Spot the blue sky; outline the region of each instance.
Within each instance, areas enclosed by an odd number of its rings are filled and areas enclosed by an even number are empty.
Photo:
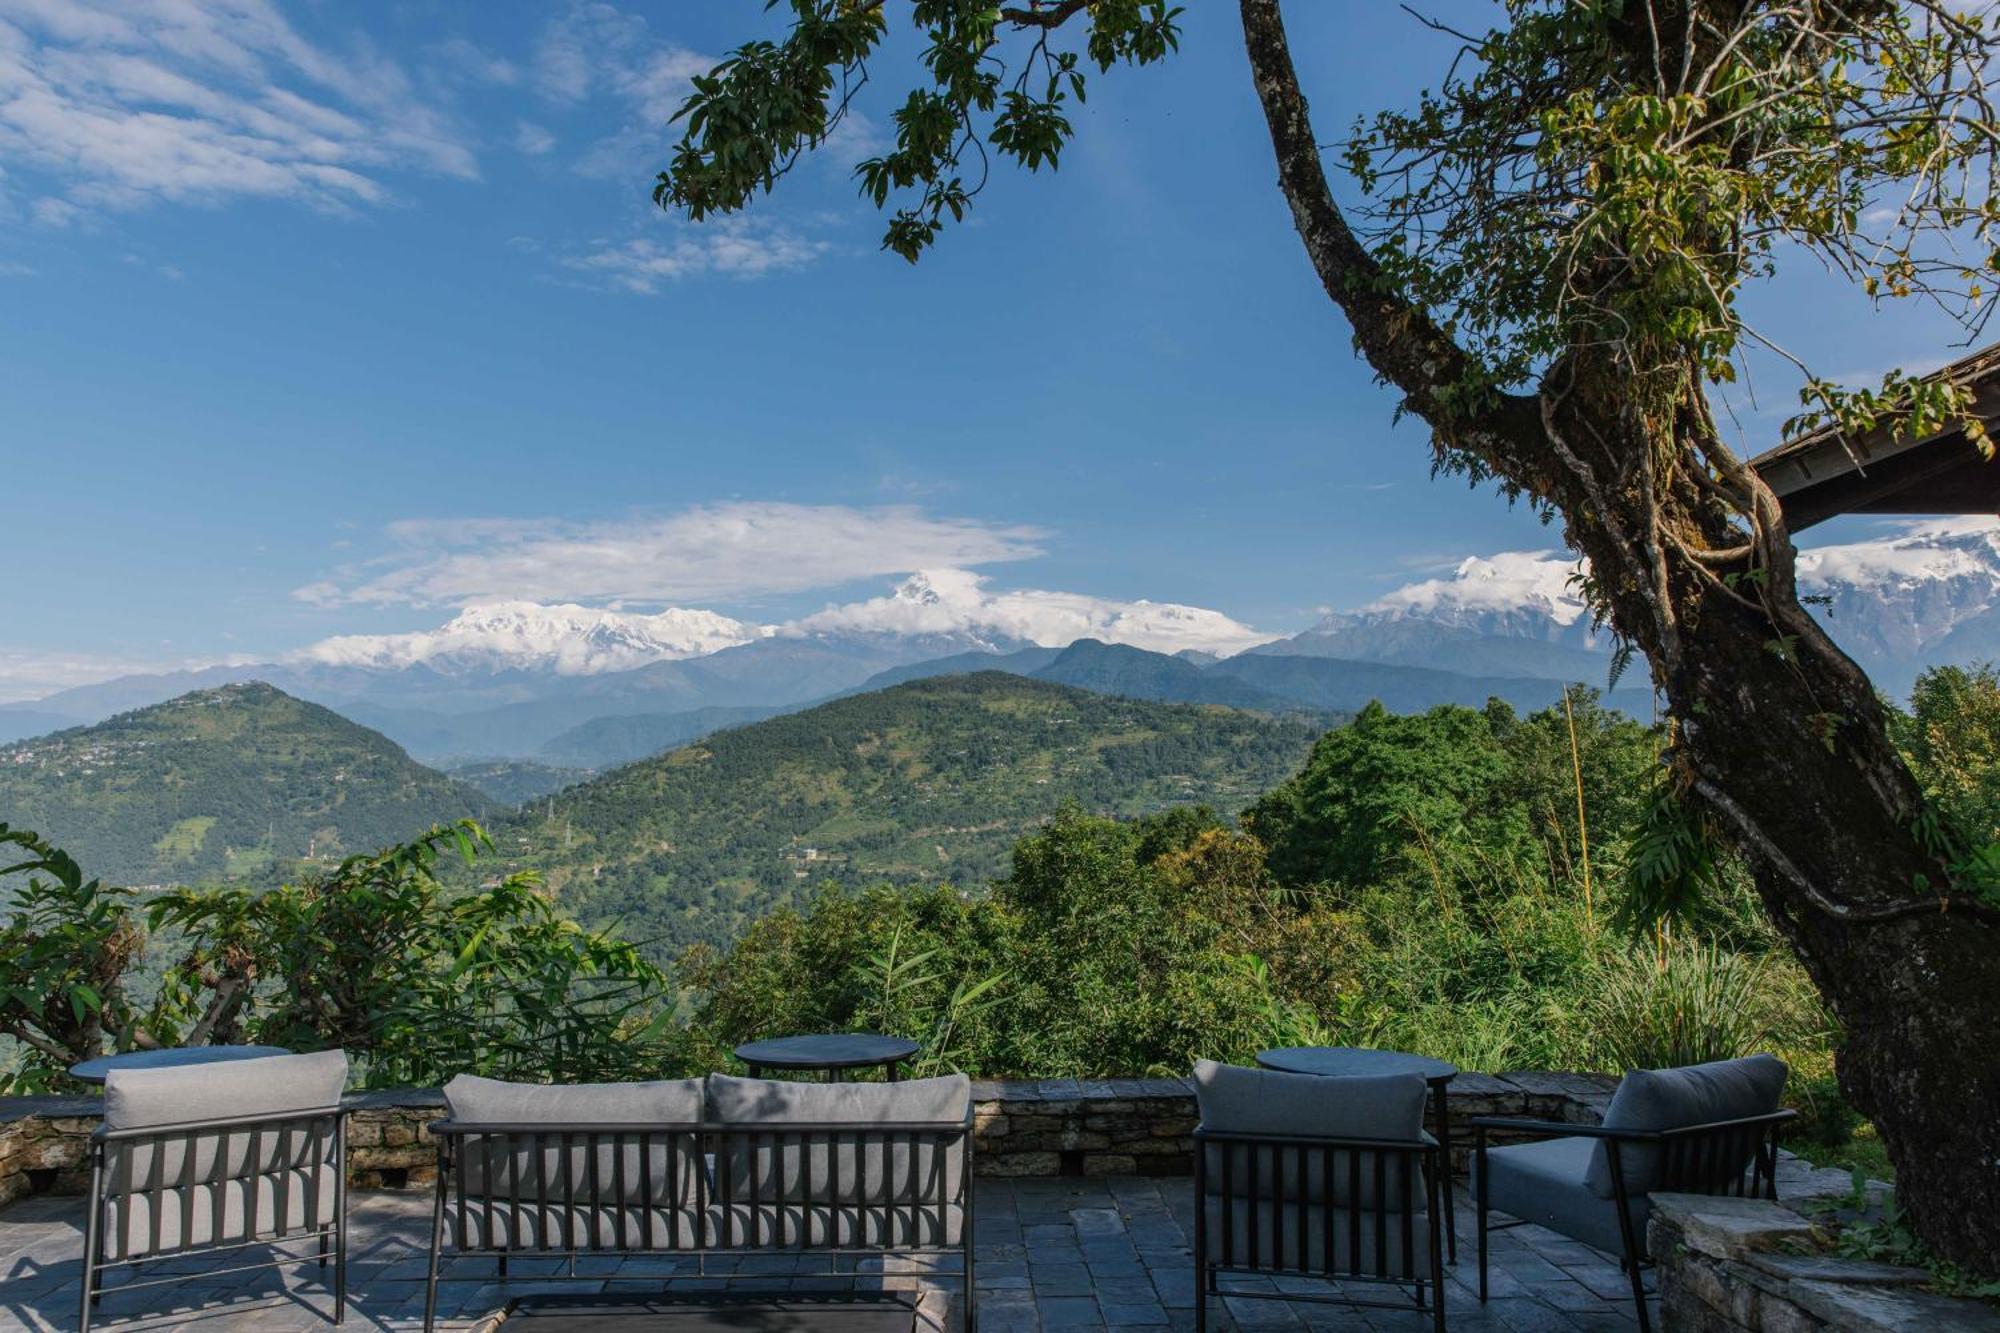
[[[419,629],[478,596],[701,606],[770,621],[883,590],[903,571],[942,563],[977,568],[992,584],[1191,603],[1282,632],[1475,554],[1555,545],[1531,515],[1429,474],[1425,441],[1358,361],[1290,232],[1229,5],[1191,3],[1180,59],[1097,80],[1060,173],[996,175],[968,224],[914,269],[877,250],[881,218],[857,198],[846,167],[870,149],[911,48],[900,31],[852,133],[739,221],[699,228],[659,215],[648,198],[684,81],[738,39],[775,30],[761,3],[352,5],[248,0],[0,0],[0,460],[9,481],[9,608],[0,622],[0,699],[133,667],[281,653],[331,634]],[[1293,3],[1294,41],[1323,138],[1437,80],[1451,50],[1397,7],[1365,0]],[[1938,360],[1948,335],[1915,312],[1875,313],[1857,297],[1803,277],[1752,302],[1774,333],[1837,375]],[[1774,442],[1791,393],[1776,372],[1743,419],[1746,445]],[[1466,1],[1433,8],[1473,23],[1491,7]]]

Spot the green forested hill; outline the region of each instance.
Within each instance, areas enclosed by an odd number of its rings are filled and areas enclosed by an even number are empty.
[[[410,759],[402,749],[375,732],[257,681],[196,692],[86,726],[0,747],[0,822],[35,830],[72,853],[91,874],[127,884],[182,883],[225,878],[262,880],[308,854],[326,859],[395,842],[434,823],[467,816],[488,818],[499,803]]]
[[[537,868],[586,921],[622,920],[624,932],[665,952],[695,940],[727,938],[760,913],[825,881],[925,880],[977,884],[999,871],[1014,840],[1069,801],[1093,812],[1128,815],[1199,801],[1231,813],[1297,770],[1317,732],[1309,723],[1209,706],[1162,704],[1108,696],[996,672],[921,680],[721,733],[558,794],[508,822],[498,839],[509,855]]]

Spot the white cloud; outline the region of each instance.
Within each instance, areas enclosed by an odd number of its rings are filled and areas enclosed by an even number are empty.
[[[890,595],[831,607],[778,628],[780,633],[855,632],[912,635],[969,634],[1003,640],[1026,640],[1046,646],[1063,646],[1083,637],[1169,653],[1191,648],[1226,656],[1274,639],[1217,611],[1172,603],[1115,600],[1081,594],[1031,589],[991,592],[984,576],[963,569],[943,568],[915,574]]]
[[[829,250],[828,244],[743,217],[716,218],[697,226],[676,226],[667,242],[642,237],[620,242],[600,241],[584,252],[559,261],[566,268],[616,288],[642,295],[656,294],[662,286],[685,278],[712,275],[749,279],[803,267]]]
[[[138,673],[154,673],[223,664],[212,659],[176,660],[102,653],[68,652],[42,652],[23,649],[0,648],[0,703],[31,701],[64,689]]]
[[[27,277],[36,275],[38,270],[31,265],[17,261],[0,261],[0,278],[17,277]]]
[[[552,151],[557,142],[555,135],[544,127],[522,119],[517,125],[514,140],[515,147],[522,153],[530,155],[541,155]]]
[[[531,78],[535,90],[548,101],[571,104],[606,98],[617,105],[625,123],[597,141],[574,164],[581,174],[611,178],[635,174],[641,179],[663,150],[671,120],[690,90],[692,77],[713,67],[717,60],[655,36],[645,20],[604,3],[578,3],[547,23],[537,43]]]
[[[1041,532],[1031,528],[931,516],[912,506],[862,508],[765,502],[739,502],[691,509],[668,517],[578,524],[549,520],[410,520],[391,526],[394,552],[295,591],[295,597],[321,605],[467,605],[490,600],[523,599],[539,602],[619,602],[650,606],[681,602],[713,602],[804,591],[927,568],[975,566],[1036,556]]]
[[[403,69],[361,42],[339,55],[305,40],[267,0],[183,0],[144,6],[117,0],[0,0],[0,162],[22,169],[19,181],[40,192],[29,208],[45,225],[64,225],[90,210],[134,208],[159,200],[212,204],[236,197],[290,198],[334,211],[377,202],[388,196],[387,174],[404,170],[470,179],[477,163],[452,120],[421,97]]]

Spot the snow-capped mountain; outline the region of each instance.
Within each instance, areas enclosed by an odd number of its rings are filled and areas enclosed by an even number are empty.
[[[1226,656],[1274,639],[1217,611],[1174,603],[1118,600],[1044,590],[989,591],[986,577],[966,570],[946,569],[914,573],[887,596],[835,606],[779,627],[779,635],[869,634],[954,636],[965,640],[965,647],[999,652],[1030,645],[1061,647],[1085,638],[1168,653],[1190,650]]]
[[[626,613],[567,604],[543,605],[525,601],[502,601],[468,607],[441,628],[400,634],[335,636],[309,646],[287,660],[303,665],[397,671],[421,665],[448,676],[519,670],[574,677],[628,670],[652,663],[704,656],[763,637],[771,631],[706,610],[673,608],[654,614]]]
[[[1448,576],[1407,584],[1353,612],[1334,613],[1298,635],[1253,650],[1265,654],[1337,657],[1440,668],[1466,673],[1525,674],[1594,682],[1601,679],[1608,634],[1594,627],[1574,580],[1581,566],[1565,551],[1542,551],[1467,558]],[[1989,518],[1892,522],[1880,537],[1802,549],[1798,564],[1801,589],[1831,600],[1814,608],[1835,639],[1890,693],[1900,696],[1927,665],[2000,659],[2000,524]]]
[[[1901,523],[1881,538],[1804,550],[1799,555],[1800,584],[1805,591],[1832,599],[1816,611],[1832,635],[1886,688],[1900,694],[1924,666],[1939,662],[1967,662],[2000,657],[2000,525],[1986,518]]]

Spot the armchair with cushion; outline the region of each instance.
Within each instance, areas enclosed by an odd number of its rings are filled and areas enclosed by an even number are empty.
[[[1384,1300],[1299,1292],[1293,1285],[1277,1294],[1244,1292],[1237,1295],[1432,1312],[1436,1329],[1445,1328],[1438,1202],[1442,1166],[1437,1143],[1421,1128],[1428,1087],[1419,1075],[1324,1077],[1242,1068],[1200,1061],[1193,1074],[1201,1120],[1195,1132],[1197,1331],[1207,1328],[1207,1304],[1226,1274],[1280,1274],[1407,1289],[1402,1299]]]
[[[104,1120],[90,1142],[91,1178],[79,1328],[88,1333],[104,1270],[204,1252],[259,1249],[315,1240],[319,1267],[333,1267],[333,1324],[342,1322],[345,1302],[345,1114],[340,1104],[348,1067],[344,1053],[339,1050],[173,1068],[112,1070],[106,1079]],[[314,1256],[281,1253],[236,1267],[232,1272],[308,1261]],[[163,1276],[126,1283],[120,1291],[185,1282],[185,1276]]]
[[[1539,1224],[1617,1257],[1628,1274],[1642,1331],[1650,1326],[1641,1274],[1651,1194],[1673,1192],[1775,1197],[1776,1140],[1780,1127],[1796,1113],[1779,1108],[1788,1069],[1768,1054],[1674,1069],[1632,1071],[1625,1075],[1598,1127],[1500,1117],[1474,1117],[1474,1187],[1477,1206],[1480,1297],[1486,1300],[1489,1228],[1488,1211],[1496,1208],[1522,1222]],[[1534,1141],[1500,1147],[1488,1145],[1494,1131],[1533,1136]]]

